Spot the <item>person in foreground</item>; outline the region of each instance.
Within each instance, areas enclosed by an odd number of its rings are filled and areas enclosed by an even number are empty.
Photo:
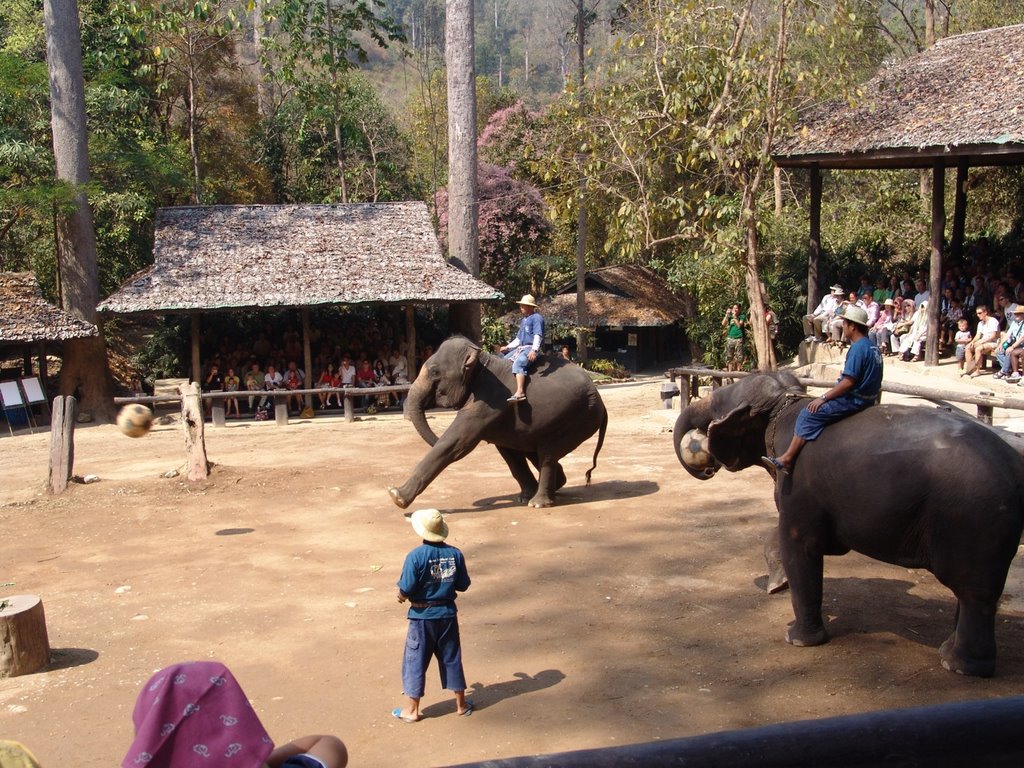
[[[542,346],[545,329],[543,316],[537,311],[535,298],[527,293],[520,299],[519,306],[522,317],[517,335],[509,344],[501,347],[499,352],[512,361],[517,387],[516,392],[508,398],[508,402],[515,403],[526,399],[525,386],[528,374],[528,366],[536,360]]]
[[[346,748],[338,737],[319,735],[305,736],[276,748],[259,720],[241,687],[225,665],[213,661],[178,663],[155,673],[144,686],[137,699],[133,713],[135,738],[121,763],[122,768],[194,768],[200,764],[226,768],[344,768],[349,760]]]
[[[407,554],[398,584],[398,603],[409,602],[407,635],[402,666],[403,691],[409,700],[407,708],[395,708],[391,714],[403,722],[414,723],[421,719],[419,705],[425,689],[425,676],[431,657],[437,657],[442,688],[454,691],[457,715],[470,715],[473,710],[472,702],[467,700],[456,604],[456,593],[466,591],[471,583],[462,551],[444,542],[450,530],[438,509],[422,509],[413,513],[409,519],[415,532],[423,539],[422,544]]]
[[[817,439],[827,425],[845,418],[874,404],[879,396],[883,373],[883,362],[878,348],[867,337],[868,321],[867,312],[859,306],[849,306],[843,317],[843,333],[852,343],[847,353],[844,369],[835,386],[816,399],[810,401],[797,417],[793,438],[787,450],[779,457],[763,456],[762,460],[765,465],[779,473],[787,473],[792,469],[799,453],[807,442]]]
[[[0,768],[40,768],[39,764],[34,756],[28,749],[18,742],[6,740],[0,740]]]

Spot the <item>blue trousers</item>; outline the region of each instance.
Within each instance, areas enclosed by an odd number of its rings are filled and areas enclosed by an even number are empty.
[[[432,657],[437,657],[442,688],[454,691],[466,690],[466,685],[462,662],[459,629],[457,616],[438,619],[410,619],[402,667],[403,693],[412,698],[421,698],[424,692],[426,671]]]
[[[798,414],[794,430],[795,435],[809,441],[817,439],[827,425],[845,418],[870,406],[872,403],[848,397],[841,397],[836,399],[826,401],[817,411],[812,413],[805,408]]]

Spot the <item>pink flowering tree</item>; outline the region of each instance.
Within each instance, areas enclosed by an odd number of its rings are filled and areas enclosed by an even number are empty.
[[[551,228],[545,201],[538,190],[530,184],[513,178],[509,169],[483,162],[478,164],[479,218],[479,253],[482,279],[508,296],[519,295],[531,289],[532,281],[527,265],[536,260],[543,260],[546,256]],[[447,248],[447,219],[448,201],[447,188],[441,188],[434,199],[439,223],[439,234],[443,247]]]

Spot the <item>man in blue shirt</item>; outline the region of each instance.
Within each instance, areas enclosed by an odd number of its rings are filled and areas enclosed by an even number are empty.
[[[883,364],[880,352],[867,336],[868,322],[867,312],[861,307],[853,305],[847,307],[843,316],[843,333],[852,343],[847,353],[844,369],[835,386],[819,397],[809,402],[805,409],[798,414],[792,440],[785,453],[778,457],[762,456],[763,463],[779,472],[785,473],[791,470],[800,451],[807,442],[818,438],[826,426],[873,405],[879,396],[883,373]]]
[[[513,362],[513,372],[516,377],[517,390],[507,401],[515,403],[526,399],[525,386],[529,364],[535,361],[540,351],[544,335],[544,321],[542,315],[537,311],[535,299],[531,294],[525,294],[518,305],[522,316],[517,337],[499,350],[505,357]]]
[[[391,712],[395,718],[411,723],[420,720],[419,704],[425,689],[425,674],[432,657],[437,657],[442,687],[455,693],[457,715],[470,715],[474,709],[465,696],[466,683],[462,663],[460,635],[455,602],[456,592],[464,592],[471,584],[462,551],[445,543],[448,533],[448,527],[438,509],[426,509],[413,512],[409,521],[423,542],[406,556],[398,586],[398,603],[409,601],[408,619],[409,623],[402,667],[403,690],[409,700],[408,708],[396,708]]]

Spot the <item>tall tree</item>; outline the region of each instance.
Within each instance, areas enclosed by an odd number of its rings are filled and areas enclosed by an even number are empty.
[[[85,188],[89,181],[89,169],[84,86],[78,7],[75,0],[44,0],[44,18],[51,101],[51,119],[56,176],[75,189],[75,204],[71,212],[59,211],[56,217],[60,292],[64,309],[76,317],[98,324],[96,308],[99,296],[95,232]],[[114,415],[112,380],[109,370],[102,328],[99,337],[65,342],[60,384],[61,394],[80,394],[82,409],[90,412],[99,420],[110,421]]]
[[[476,97],[474,61],[474,17],[472,0],[448,0],[446,7],[446,65],[447,69],[449,166],[448,207],[449,260],[473,276],[479,277],[478,228]],[[450,314],[452,329],[476,340],[481,339],[481,319],[479,303],[452,306]]]

